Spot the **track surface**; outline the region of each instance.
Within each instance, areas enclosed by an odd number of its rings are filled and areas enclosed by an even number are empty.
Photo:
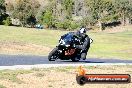
[[[47,58],[47,56],[31,56],[17,55],[0,55],[0,66],[7,66],[22,65],[29,65],[44,64],[80,64],[95,63],[101,63],[99,64],[104,63],[132,63],[132,60],[126,60],[112,59],[105,59],[93,58],[89,58],[84,61],[82,60],[79,62],[73,62],[69,60],[68,61],[64,61],[60,60],[49,62]]]

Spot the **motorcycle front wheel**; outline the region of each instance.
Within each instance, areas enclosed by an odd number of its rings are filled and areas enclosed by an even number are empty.
[[[56,61],[54,60],[58,59],[58,50],[57,52],[58,48],[57,46],[56,48],[55,48],[49,53],[48,58],[49,61]]]

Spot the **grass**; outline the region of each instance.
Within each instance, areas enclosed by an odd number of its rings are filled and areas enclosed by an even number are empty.
[[[127,59],[131,59],[132,55],[132,31],[127,31],[129,32],[113,33],[114,34],[108,33],[99,33],[91,34],[92,37],[93,35],[94,43],[92,45],[92,47],[91,47],[89,56],[93,57],[91,56],[106,58],[106,57],[113,58],[120,58]]]
[[[63,31],[59,31],[43,30],[37,30],[29,28],[13,27],[4,26],[0,26],[0,40],[3,41],[17,41],[27,43],[33,43],[39,45],[44,45],[50,47],[54,47],[58,41],[59,37],[63,34],[65,33]]]
[[[0,84],[0,88],[7,88],[5,86],[1,85]]]
[[[12,71],[15,75],[16,73],[19,79],[20,76],[20,78],[23,82],[20,83],[22,84],[19,84],[13,81],[14,82],[11,82],[7,80],[0,79],[2,82],[0,86],[0,88],[6,88],[2,86],[6,86],[8,88],[12,87],[15,88],[25,87],[26,88],[30,87],[33,88],[46,88],[50,87],[67,88],[75,88],[79,85],[76,82],[76,76],[78,69],[77,67],[72,67],[68,66],[70,67],[62,67],[52,68],[34,69],[36,68],[27,71],[27,70],[4,70],[0,71],[7,74],[2,75],[1,73],[0,76],[7,76],[5,75],[10,74],[10,77],[8,78],[12,77],[13,79]],[[84,66],[84,69],[86,69],[86,74],[128,74],[132,75],[132,71],[131,65],[118,65],[116,66],[110,65],[106,66],[97,66],[97,68],[93,68],[96,66]],[[96,87],[101,86],[101,88],[109,88],[110,86],[114,86],[115,88],[120,87],[120,88],[123,87],[131,88],[132,84],[132,83],[128,84],[118,84],[120,85],[115,84],[109,85],[111,84],[97,85],[91,85],[93,84],[84,85],[83,88],[87,88],[87,86],[94,87],[92,88]],[[62,68],[66,70],[68,71],[63,71]],[[32,72],[31,74],[29,73]],[[48,69],[50,70],[47,70]],[[26,74],[28,75],[25,75]]]
[[[1,70],[0,73],[0,79],[3,80],[4,79],[9,80],[13,82],[15,82],[19,84],[23,83],[23,81],[22,81],[16,77],[21,74],[27,74],[32,72],[28,70],[27,71],[25,70],[18,70],[12,71],[14,70]]]
[[[90,32],[88,33],[90,37],[94,40],[93,44],[92,44],[88,54],[89,59],[90,58],[112,58],[127,59],[131,59],[132,57],[132,30],[129,31],[113,33],[97,32]],[[1,41],[13,42],[13,41],[30,44],[34,44],[42,46],[50,47],[51,49],[55,47],[58,43],[60,36],[68,32],[68,31],[49,30],[45,29],[46,30],[38,30],[29,28],[13,27],[4,26],[0,26],[0,41],[3,42]],[[50,52],[42,52],[41,55],[46,55]],[[33,54],[36,52],[34,51],[30,51],[31,54]]]
[[[42,77],[46,75],[42,72],[39,72],[35,74],[35,76],[40,77]]]

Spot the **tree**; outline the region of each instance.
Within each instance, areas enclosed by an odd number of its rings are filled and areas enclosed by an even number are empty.
[[[119,15],[123,25],[127,24],[126,23],[126,19],[128,18],[131,19],[132,15],[132,1],[128,0],[117,0],[119,1],[115,0],[113,4],[114,4],[116,12],[117,14],[118,12],[118,16]]]
[[[129,19],[130,23],[132,23],[132,0],[49,0],[50,2],[44,9],[44,13],[42,15],[44,25],[45,24],[46,24],[51,27],[56,25],[57,27],[55,28],[59,28],[69,29],[72,23],[73,25],[72,29],[73,28],[75,28],[74,25],[73,20],[75,21],[73,18],[74,14],[76,16],[81,16],[80,18],[76,20],[76,21],[79,20],[81,24],[87,26],[94,26],[99,23],[102,24],[115,23],[120,21],[124,24],[127,19]],[[81,22],[80,20],[81,18],[82,20]],[[100,27],[103,28],[105,27]]]
[[[47,25],[49,27],[63,28],[66,29],[70,28],[70,23],[69,23],[72,17],[72,13],[73,7],[72,2],[73,4],[72,0],[50,0],[50,4],[49,2],[48,6],[45,7],[41,18],[42,18],[42,20],[43,24]],[[72,28],[74,28],[73,26]]]
[[[66,18],[71,19],[72,17],[73,5],[73,1],[71,0],[64,0],[63,3],[63,7],[65,11],[66,15]]]
[[[5,8],[5,0],[0,0],[0,15],[4,13],[6,9]]]
[[[4,19],[4,15],[6,11],[5,4],[5,0],[0,0],[0,25]]]
[[[18,18],[20,20],[21,24],[21,26],[24,26],[30,22],[27,22],[27,18],[28,19],[32,16],[36,16],[37,12],[37,11],[40,6],[39,2],[36,0],[18,0],[18,1],[14,7],[13,13],[12,16],[14,18]]]
[[[50,10],[45,10],[47,11],[43,12],[42,20],[43,24],[48,25],[46,26],[51,27],[53,22],[53,18],[52,11]]]
[[[9,2],[7,2],[6,5],[6,12],[10,14],[12,14],[12,13],[14,9],[13,3]]]

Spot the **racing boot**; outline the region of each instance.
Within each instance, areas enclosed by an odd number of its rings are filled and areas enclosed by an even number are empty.
[[[85,60],[86,58],[87,53],[86,55],[86,53],[82,53],[81,55],[81,59]]]

